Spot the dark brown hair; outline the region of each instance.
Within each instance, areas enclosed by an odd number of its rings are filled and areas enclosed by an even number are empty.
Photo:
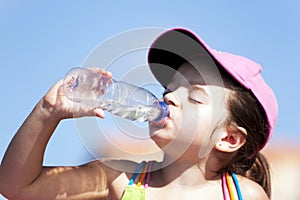
[[[230,76],[226,72],[222,72],[222,77],[225,77],[225,81],[226,87],[230,87],[232,91],[229,96],[227,102],[228,116],[225,122],[226,126],[235,125],[245,128],[247,132],[246,143],[236,153],[228,164],[225,170],[227,171],[231,171],[246,177],[258,183],[265,191],[270,199],[271,193],[271,185],[269,165],[266,159],[259,151],[262,145],[267,141],[269,129],[266,115],[264,109],[252,93],[237,82],[231,78],[227,77]]]

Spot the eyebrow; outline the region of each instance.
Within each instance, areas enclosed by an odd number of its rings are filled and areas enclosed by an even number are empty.
[[[202,86],[196,83],[197,84],[192,83],[191,85],[192,89],[197,90],[203,93],[208,97],[209,97],[209,95],[206,89]]]

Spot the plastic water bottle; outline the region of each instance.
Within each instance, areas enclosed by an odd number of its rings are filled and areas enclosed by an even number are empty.
[[[93,108],[100,108],[120,117],[134,121],[144,122],[145,121],[151,121],[158,122],[167,116],[168,112],[167,105],[163,102],[159,101],[151,92],[143,88],[135,86],[126,82],[120,81],[116,81],[109,77],[101,75],[98,73],[85,68],[74,68],[69,71],[65,77],[63,85],[63,91],[65,96],[72,101],[84,104]]]

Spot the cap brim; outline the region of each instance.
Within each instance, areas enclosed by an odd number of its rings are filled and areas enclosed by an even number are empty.
[[[182,65],[183,63],[190,62],[191,57],[195,55],[200,55],[209,60],[214,59],[210,55],[205,43],[203,43],[191,32],[185,29],[181,29],[172,29],[167,31],[162,34],[154,41],[149,50],[148,57],[148,62],[151,70],[153,74],[160,83],[165,86],[169,83],[178,67]]]

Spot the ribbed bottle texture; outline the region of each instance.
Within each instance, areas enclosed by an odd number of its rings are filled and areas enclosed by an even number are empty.
[[[143,88],[121,81],[116,81],[109,77],[100,75],[101,74],[85,68],[72,68],[65,77],[63,85],[63,91],[65,96],[69,99],[75,102],[81,103],[94,108],[101,108],[113,114],[129,120],[142,122],[147,121],[159,121],[168,115],[168,110],[167,105],[163,102],[159,101],[151,92]]]

